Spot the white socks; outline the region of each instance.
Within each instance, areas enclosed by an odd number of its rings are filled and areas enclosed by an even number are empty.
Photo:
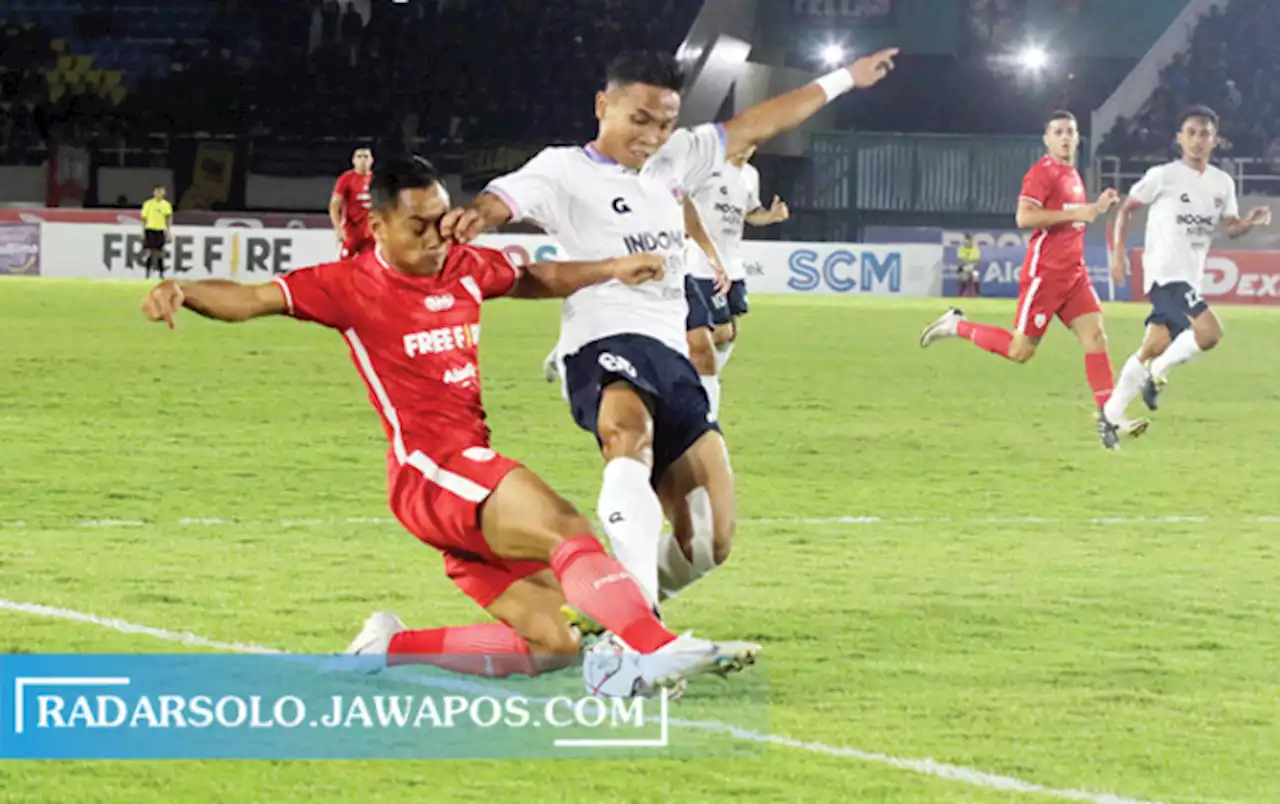
[[[1123,420],[1128,406],[1140,393],[1145,377],[1145,369],[1139,358],[1139,353],[1135,352],[1125,363],[1116,384],[1114,392],[1104,407],[1104,414],[1108,421],[1115,424]]]
[[[714,524],[709,495],[705,488],[699,487],[690,492],[686,499],[692,523],[692,560],[686,557],[673,533],[663,533],[659,555],[659,583],[661,599],[670,598],[716,567],[714,553]]]
[[[699,375],[701,382],[708,397],[710,405],[710,409],[714,422],[719,420],[719,413],[721,393],[721,387],[718,375]]]
[[[715,345],[717,373],[722,372],[724,367],[728,362],[734,347],[734,341],[729,341]]]
[[[1191,361],[1202,352],[1196,341],[1194,332],[1190,329],[1186,329],[1177,336],[1163,354],[1153,360],[1151,366],[1151,371],[1154,378],[1163,379],[1167,376],[1168,371],[1174,367]]]
[[[664,520],[664,512],[660,501],[650,484],[651,469],[642,462],[628,457],[610,460],[604,469],[603,480],[597,506],[597,514],[610,542],[613,555],[632,575],[653,603],[658,602],[658,551]]]

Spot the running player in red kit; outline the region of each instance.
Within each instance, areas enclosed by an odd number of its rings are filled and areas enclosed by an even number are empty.
[[[569,665],[579,650],[578,636],[560,612],[565,602],[596,620],[632,649],[606,688],[591,691],[615,696],[676,686],[688,675],[737,669],[752,660],[759,645],[712,642],[667,631],[630,574],[602,549],[587,520],[529,469],[493,450],[482,404],[477,360],[481,302],[493,297],[562,298],[586,286],[612,280],[634,285],[662,277],[663,258],[648,253],[597,262],[541,263],[519,270],[497,251],[449,243],[439,233],[438,222],[449,208],[448,197],[429,161],[392,160],[372,180],[372,226],[377,246],[355,258],[293,271],[266,284],[246,285],[226,280],[166,281],[153,288],[143,304],[146,317],[172,325],[182,306],[215,320],[237,322],[266,315],[286,315],[341,331],[391,445],[388,460],[389,505],[400,522],[419,539],[442,552],[448,577],[499,621],[410,631],[391,613],[374,613],[347,652],[384,655],[389,664],[426,663],[461,672],[488,675],[532,674]]]
[[[341,246],[340,259],[348,259],[374,247],[374,241],[369,222],[370,196],[370,182],[372,178],[373,155],[369,148],[361,147],[354,150],[352,157],[353,169],[343,173],[336,182],[329,204],[329,213],[336,237]]]
[[[1075,161],[1080,139],[1076,118],[1068,111],[1055,111],[1045,125],[1044,142],[1049,153],[1030,169],[1024,178],[1016,216],[1018,228],[1034,230],[1022,270],[1014,333],[999,327],[969,322],[960,310],[953,307],[924,330],[919,344],[924,348],[941,339],[958,336],[1018,364],[1032,359],[1053,317],[1057,317],[1074,332],[1085,353],[1085,371],[1097,408],[1098,433],[1106,449],[1117,449],[1120,431],[1137,436],[1146,428],[1146,422],[1110,422],[1102,411],[1114,388],[1114,377],[1108,352],[1100,303],[1084,263],[1084,229],[1118,202],[1116,190],[1107,188],[1094,203],[1089,203]]]

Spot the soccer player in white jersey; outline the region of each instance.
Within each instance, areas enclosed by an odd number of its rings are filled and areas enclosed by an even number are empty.
[[[564,302],[559,346],[574,420],[596,437],[606,464],[596,510],[616,556],[658,603],[660,566],[665,594],[682,588],[727,559],[735,526],[733,479],[725,443],[710,412],[707,396],[687,355],[683,200],[731,155],[799,125],[844,92],[877,84],[892,69],[896,48],[865,57],[797,89],[754,106],[725,123],[677,130],[683,80],[677,60],[666,54],[631,53],[620,56],[609,66],[605,87],[595,95],[598,137],[586,147],[548,147],[516,172],[494,180],[468,207],[455,210],[441,220],[441,233],[464,242],[511,220],[533,220],[557,239],[569,260],[648,251],[666,255],[664,279],[628,288],[613,282],[573,294]],[[695,528],[687,498],[700,488],[708,495],[712,521]],[[672,521],[673,534],[663,536],[664,514]]]
[[[1151,169],[1131,190],[1129,198],[1117,216],[1110,258],[1112,277],[1119,284],[1129,272],[1125,243],[1133,210],[1143,206],[1149,207],[1143,261],[1144,282],[1152,308],[1142,346],[1125,362],[1115,393],[1107,403],[1107,418],[1119,422],[1128,406],[1140,393],[1151,410],[1158,408],[1158,396],[1171,369],[1218,345],[1223,333],[1221,322],[1200,294],[1209,247],[1220,226],[1232,238],[1240,237],[1256,227],[1270,225],[1271,213],[1267,207],[1256,207],[1241,219],[1234,180],[1228,174],[1209,163],[1218,139],[1218,115],[1210,108],[1196,105],[1183,114],[1177,138],[1183,158]]]
[[[762,206],[759,195],[759,173],[749,162],[757,147],[752,145],[738,153],[731,155],[726,163],[713,172],[708,180],[692,194],[693,200],[725,265],[731,284],[727,297],[721,302],[713,301],[717,369],[722,369],[728,360],[738,333],[738,320],[749,312],[744,255],[742,251],[744,224],[761,227],[783,222],[789,218],[789,209],[779,196],[775,196],[769,209]],[[707,297],[714,289],[703,277],[696,277],[702,294]]]

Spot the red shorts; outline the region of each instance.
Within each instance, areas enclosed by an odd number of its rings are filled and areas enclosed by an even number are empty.
[[[446,572],[459,588],[482,607],[486,607],[516,581],[547,568],[547,564],[535,561],[506,561],[494,554],[486,543],[480,527],[480,507],[505,476],[521,465],[485,447],[471,447],[442,452],[430,457],[419,451],[411,454],[402,466],[392,454],[388,460],[389,505],[397,519],[417,538],[443,553]]]
[[[1101,312],[1100,302],[1092,283],[1087,274],[1081,272],[1074,276],[1059,278],[1042,275],[1022,281],[1015,322],[1015,331],[1036,338],[1043,337],[1051,320],[1056,315],[1066,326],[1082,315]]]
[[[343,244],[340,259],[350,259],[367,250],[372,249],[375,245],[375,241],[371,235],[363,234],[354,237],[349,237]]]

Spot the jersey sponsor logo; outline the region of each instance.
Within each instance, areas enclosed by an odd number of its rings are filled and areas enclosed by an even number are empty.
[[[455,297],[451,294],[439,294],[425,297],[424,304],[427,309],[433,312],[441,312],[452,308],[456,301]]]
[[[599,365],[608,372],[618,374],[624,374],[633,378],[637,377],[638,373],[630,361],[623,357],[618,356],[607,352],[599,354],[598,361]]]
[[[624,244],[628,254],[645,253],[673,249],[683,249],[685,242],[685,233],[681,231],[660,231],[658,232],[642,232],[624,236]]]
[[[406,334],[403,338],[406,355],[412,357],[450,352],[455,350],[474,348],[479,342],[479,325],[457,325],[449,327],[442,327],[424,331]]]
[[[632,210],[623,197],[615,197],[611,203],[611,207],[614,212],[620,215],[632,213]]]
[[[474,363],[470,363],[462,367],[456,367],[446,371],[443,377],[443,383],[450,385],[475,386],[478,382],[478,369]]]

